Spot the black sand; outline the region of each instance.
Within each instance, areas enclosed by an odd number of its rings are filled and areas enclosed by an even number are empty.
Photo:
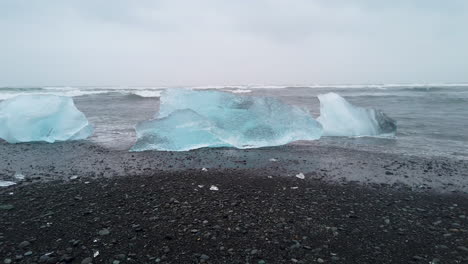
[[[47,145],[43,144],[0,145],[0,179],[12,179],[15,172],[23,173],[27,178],[14,186],[0,189],[0,261],[17,263],[302,263],[468,263],[468,235],[467,162],[447,159],[433,159],[372,153],[335,148],[291,146],[243,151],[228,149],[191,151],[186,153],[170,153],[156,152],[134,153],[104,149],[85,143]],[[294,176],[301,172],[305,174],[305,180]],[[213,184],[219,190],[209,190]]]

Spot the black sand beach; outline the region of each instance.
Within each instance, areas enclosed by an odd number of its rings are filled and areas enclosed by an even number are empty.
[[[0,189],[0,255],[5,263],[276,263],[468,263],[467,216],[468,212],[466,160],[437,159],[368,152],[320,146],[313,148],[296,145],[252,150],[208,149],[186,152],[147,152],[135,153],[105,149],[85,142],[57,144],[1,144],[1,179],[14,180],[14,173],[22,173],[26,178],[16,185]],[[295,176],[303,172],[304,180]],[[219,190],[209,190],[214,185]]]

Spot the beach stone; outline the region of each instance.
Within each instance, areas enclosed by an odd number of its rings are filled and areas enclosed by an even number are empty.
[[[110,231],[106,228],[104,229],[103,229],[99,231],[99,235],[103,236],[111,234],[110,233]]]
[[[468,252],[468,248],[464,246],[458,246],[457,249],[467,252]]]
[[[0,210],[10,210],[14,209],[14,206],[10,204],[2,204],[4,205],[0,205]]]
[[[49,260],[49,256],[47,255],[42,255],[39,259],[39,263],[45,263]]]
[[[12,263],[12,260],[10,258],[6,258],[5,260],[4,258],[4,264],[8,264]]]
[[[81,261],[81,264],[91,264],[92,262],[92,258],[90,257],[88,257],[84,259]]]
[[[28,241],[25,241],[21,242],[18,246],[18,247],[23,248],[28,247],[31,243]]]

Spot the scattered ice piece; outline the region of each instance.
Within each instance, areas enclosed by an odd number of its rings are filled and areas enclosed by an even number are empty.
[[[295,176],[300,179],[305,179],[305,175],[302,173],[300,173]]]
[[[95,259],[98,255],[99,257],[99,253],[100,254],[98,250],[96,250],[93,255],[93,256]]]
[[[78,176],[76,175],[74,175],[69,178],[70,180],[74,180],[78,179]]]
[[[18,179],[19,180],[24,180],[25,178],[25,176],[23,174],[16,172],[14,176],[14,178]]]
[[[15,182],[7,181],[0,180],[0,187],[7,187],[13,185],[17,184]]]
[[[323,136],[392,136],[396,133],[397,127],[396,122],[379,110],[371,109],[367,109],[362,107],[354,106],[339,95],[335,93],[319,94],[318,98],[320,102],[320,115],[317,119],[323,127]]]
[[[93,128],[89,123],[85,115],[76,108],[72,98],[68,97],[51,95],[20,95],[0,102],[0,137],[10,143],[31,142],[41,141],[51,143],[57,141],[78,140],[88,138],[93,132]]]
[[[88,181],[83,182],[86,184],[87,184],[91,183]]]
[[[202,168],[202,172],[203,171],[205,172],[209,170],[206,168]]]
[[[198,185],[199,188],[203,188],[205,186],[203,185]]]
[[[268,176],[267,177],[271,179],[272,178],[274,177],[270,175]]]
[[[269,161],[274,162],[278,161],[276,160],[278,159],[272,158],[270,159],[269,160]]]
[[[217,186],[213,185],[211,185],[210,190],[214,191],[218,191],[219,189]]]
[[[300,188],[296,186],[294,187],[292,187],[290,188],[294,190]]]
[[[160,110],[155,119],[141,122],[136,126],[137,138],[136,144],[132,147],[132,151],[158,150],[169,151],[185,151],[205,147],[233,147],[241,149],[283,145],[296,140],[316,140],[322,135],[322,127],[306,109],[286,104],[278,99],[269,97],[244,96],[218,91],[197,91],[182,89],[167,89],[162,94],[160,101]]]
[[[9,192],[9,195],[14,195],[14,192]]]

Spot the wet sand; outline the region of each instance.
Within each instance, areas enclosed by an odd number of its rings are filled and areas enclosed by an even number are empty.
[[[368,152],[319,146],[313,148],[296,145],[252,150],[206,149],[181,153],[159,152],[132,153],[104,148],[85,142],[57,144],[0,144],[0,179],[18,181],[16,185],[0,188],[0,261],[16,263],[318,263],[468,263],[468,178],[468,162],[441,158],[435,159]],[[20,181],[13,176],[19,172],[26,178]],[[304,180],[295,176],[304,173]]]

